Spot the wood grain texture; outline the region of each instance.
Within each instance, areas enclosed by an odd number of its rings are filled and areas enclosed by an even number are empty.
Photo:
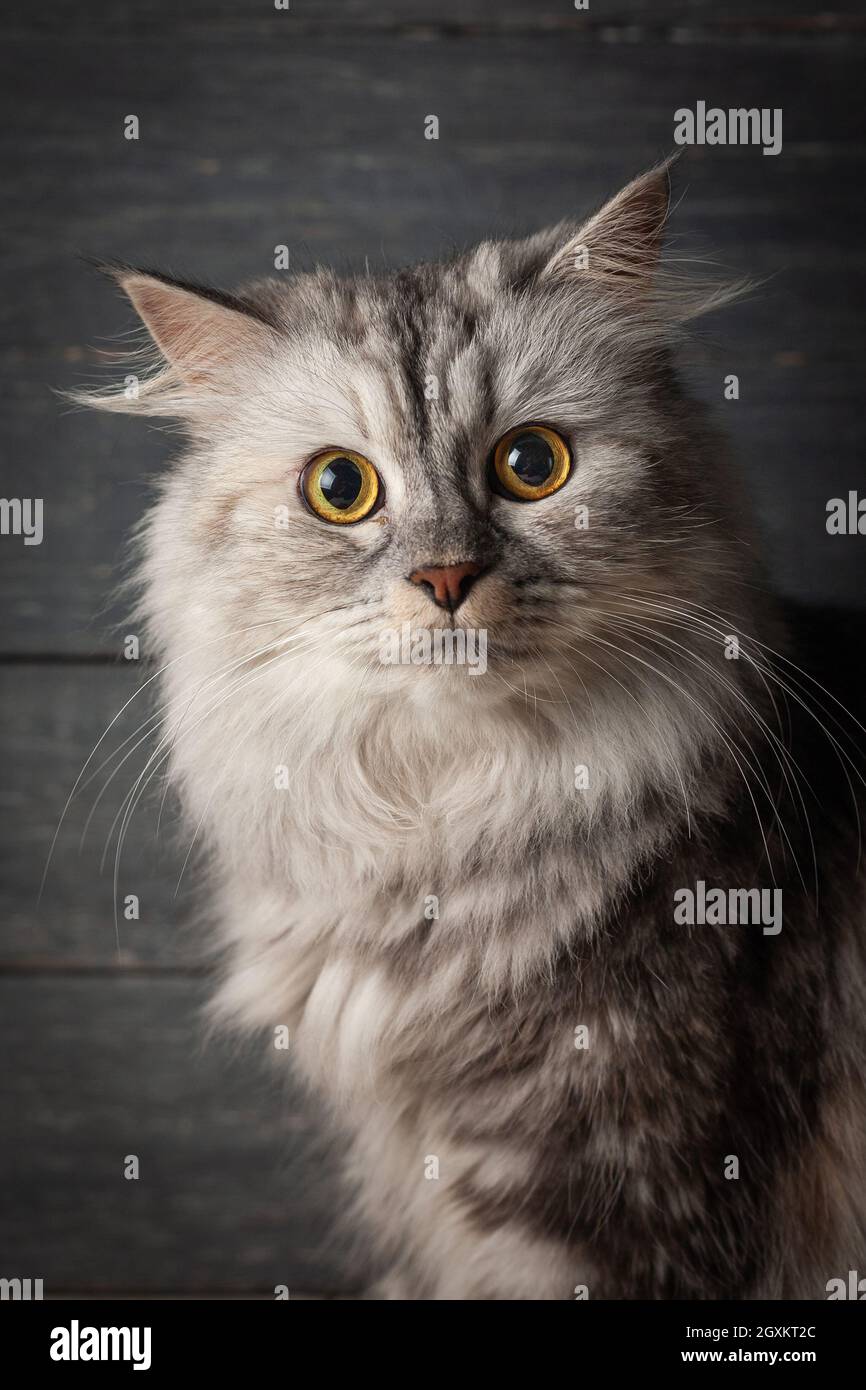
[[[337,1224],[336,1147],[322,1138],[318,1116],[291,1081],[289,1053],[278,1052],[277,1076],[268,1080],[257,1056],[236,1057],[214,1044],[202,1046],[201,990],[186,980],[0,978],[0,1034],[3,1056],[14,1059],[0,1089],[0,1244],[4,1274],[44,1278],[46,1295],[62,1290],[170,1292],[273,1292],[276,1284],[287,1284],[291,1292],[347,1292],[359,1286],[360,1268],[351,1262]],[[141,1177],[129,1181],[123,1177],[125,1156],[137,1155]]]
[[[666,0],[584,0],[585,9],[570,0],[418,0],[287,0],[284,10],[261,0],[189,0],[177,11],[163,0],[91,0],[85,7],[72,0],[59,0],[42,11],[24,0],[8,0],[4,8],[9,26],[28,33],[62,32],[68,35],[109,29],[133,35],[156,28],[181,33],[194,30],[231,34],[252,31],[271,37],[288,28],[302,34],[319,32],[336,36],[351,30],[417,32],[431,38],[483,31],[607,32],[626,27],[672,28],[680,34],[712,37],[716,32],[805,32],[817,38],[854,27],[863,14],[856,0],[835,0],[818,8],[806,0]]]

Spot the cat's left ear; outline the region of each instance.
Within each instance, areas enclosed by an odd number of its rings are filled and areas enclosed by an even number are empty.
[[[71,400],[104,410],[181,419],[197,414],[246,388],[278,338],[278,329],[252,301],[151,272],[111,264],[98,267],[119,285],[131,301],[159,353],[158,363],[153,363],[153,347],[121,356],[118,364],[125,370],[124,381],[106,389],[72,391],[68,395]]]
[[[189,386],[205,386],[219,383],[232,363],[261,349],[268,326],[255,309],[238,298],[203,287],[146,272],[122,269],[113,272],[114,278],[128,297],[166,360]]]
[[[658,266],[671,196],[669,172],[672,159],[636,178],[611,199],[556,250],[541,272],[541,280],[590,280],[622,293],[639,296],[650,290]]]

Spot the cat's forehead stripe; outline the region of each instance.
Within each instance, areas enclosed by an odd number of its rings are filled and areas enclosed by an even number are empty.
[[[444,460],[433,455],[443,449],[454,459],[465,459],[468,449],[467,429],[473,424],[489,426],[495,411],[494,371],[489,351],[482,346],[479,335],[480,310],[475,296],[460,276],[441,277],[425,267],[413,271],[399,272],[389,284],[377,287],[368,298],[366,358],[382,381],[395,426],[404,444],[408,436],[416,442],[420,458],[437,472]],[[454,389],[454,368],[459,368],[460,390]],[[369,438],[369,426],[359,416],[359,425]]]
[[[418,277],[403,271],[395,278],[394,287],[396,292],[389,314],[389,327],[393,337],[397,360],[396,365],[405,382],[412,423],[419,437],[425,438],[429,430],[428,403],[425,392],[425,364],[429,351],[428,299],[422,294]]]

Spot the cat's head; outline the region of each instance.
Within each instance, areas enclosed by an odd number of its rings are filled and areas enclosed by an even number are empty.
[[[622,614],[647,618],[646,599],[680,594],[702,603],[731,564],[728,527],[714,527],[722,500],[717,449],[677,385],[671,355],[683,322],[719,297],[673,283],[658,265],[670,189],[666,166],[638,178],[586,222],[561,224],[522,241],[490,241],[450,260],[384,274],[340,277],[327,271],[268,279],[229,296],[135,269],[115,270],[160,353],[157,370],[94,398],[102,407],[180,419],[190,446],[164,489],[150,525],[145,569],[149,611],[159,632],[203,644],[229,632],[240,656],[285,636],[323,682],[358,679],[425,699],[434,691],[476,699],[511,690],[586,690],[606,663],[598,634],[623,636]],[[472,632],[468,658],[460,659],[428,638],[436,629]],[[486,679],[476,678],[483,644]]]

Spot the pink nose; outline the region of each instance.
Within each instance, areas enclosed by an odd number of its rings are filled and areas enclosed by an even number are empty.
[[[420,585],[426,585],[431,591],[434,601],[440,606],[454,612],[466,597],[475,579],[481,572],[482,566],[474,562],[464,562],[446,566],[425,566],[414,571],[409,577],[410,582]]]

